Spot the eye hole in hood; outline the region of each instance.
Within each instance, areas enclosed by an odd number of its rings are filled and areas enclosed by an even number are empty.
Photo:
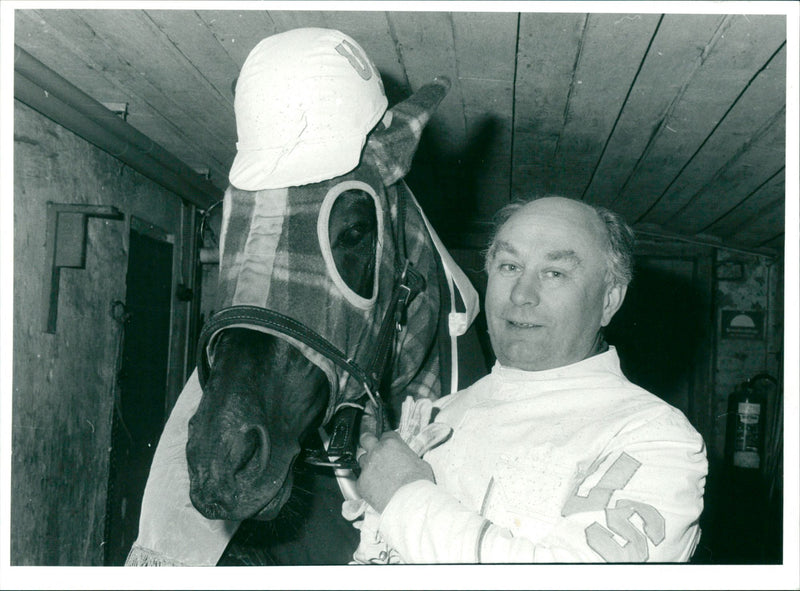
[[[321,249],[329,275],[348,302],[361,309],[370,309],[376,301],[381,253],[381,239],[383,228],[383,213],[374,190],[370,185],[360,181],[348,180],[338,184],[330,189],[323,200],[318,221],[318,232]]]

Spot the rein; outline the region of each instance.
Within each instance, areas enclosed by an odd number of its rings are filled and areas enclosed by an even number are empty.
[[[314,448],[305,450],[305,461],[313,465],[331,467],[335,469],[354,469],[358,467],[356,459],[356,435],[361,417],[370,402],[374,407],[377,436],[384,430],[384,414],[381,390],[391,384],[392,354],[397,344],[397,337],[406,325],[408,307],[415,297],[425,289],[425,279],[413,266],[407,255],[405,240],[406,195],[398,190],[395,236],[397,247],[394,284],[390,303],[383,317],[374,354],[368,365],[364,366],[347,356],[333,344],[303,323],[273,310],[251,305],[236,305],[221,310],[212,316],[202,329],[199,339],[197,367],[201,386],[205,385],[210,372],[210,366],[206,351],[213,336],[222,329],[237,326],[255,326],[286,335],[302,343],[331,361],[364,386],[365,394],[356,401],[342,401],[335,405],[331,422],[331,434],[327,449]]]

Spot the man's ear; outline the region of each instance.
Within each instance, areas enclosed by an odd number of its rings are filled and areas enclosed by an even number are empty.
[[[624,300],[627,290],[627,285],[622,285],[615,283],[607,288],[604,300],[603,312],[601,322],[601,326],[605,327],[608,325],[615,314],[621,306]]]

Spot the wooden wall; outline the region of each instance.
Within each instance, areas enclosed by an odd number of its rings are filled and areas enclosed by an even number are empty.
[[[20,103],[14,102],[14,277],[12,463],[11,502],[11,563],[19,565],[102,565],[108,465],[120,325],[111,317],[111,301],[125,299],[129,226],[132,214],[160,228],[174,237],[173,283],[188,281],[188,257],[183,256],[185,231],[190,237],[189,213],[173,195],[95,147]],[[41,296],[44,289],[46,202],[116,206],[124,215],[124,220],[88,219],[85,269],[62,269],[56,334],[44,333],[41,318]],[[189,305],[173,299],[169,398],[173,403],[185,377],[183,359]]]

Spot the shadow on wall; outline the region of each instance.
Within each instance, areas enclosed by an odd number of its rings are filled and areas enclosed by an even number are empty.
[[[489,215],[481,208],[479,191],[482,183],[493,176],[490,166],[490,153],[497,140],[501,123],[494,117],[486,117],[477,123],[466,141],[466,149],[456,152],[449,152],[441,140],[442,132],[436,129],[435,122],[424,133],[410,173],[406,179],[430,221],[440,235],[457,235],[470,225]],[[503,196],[496,201],[505,203],[508,196]]]

